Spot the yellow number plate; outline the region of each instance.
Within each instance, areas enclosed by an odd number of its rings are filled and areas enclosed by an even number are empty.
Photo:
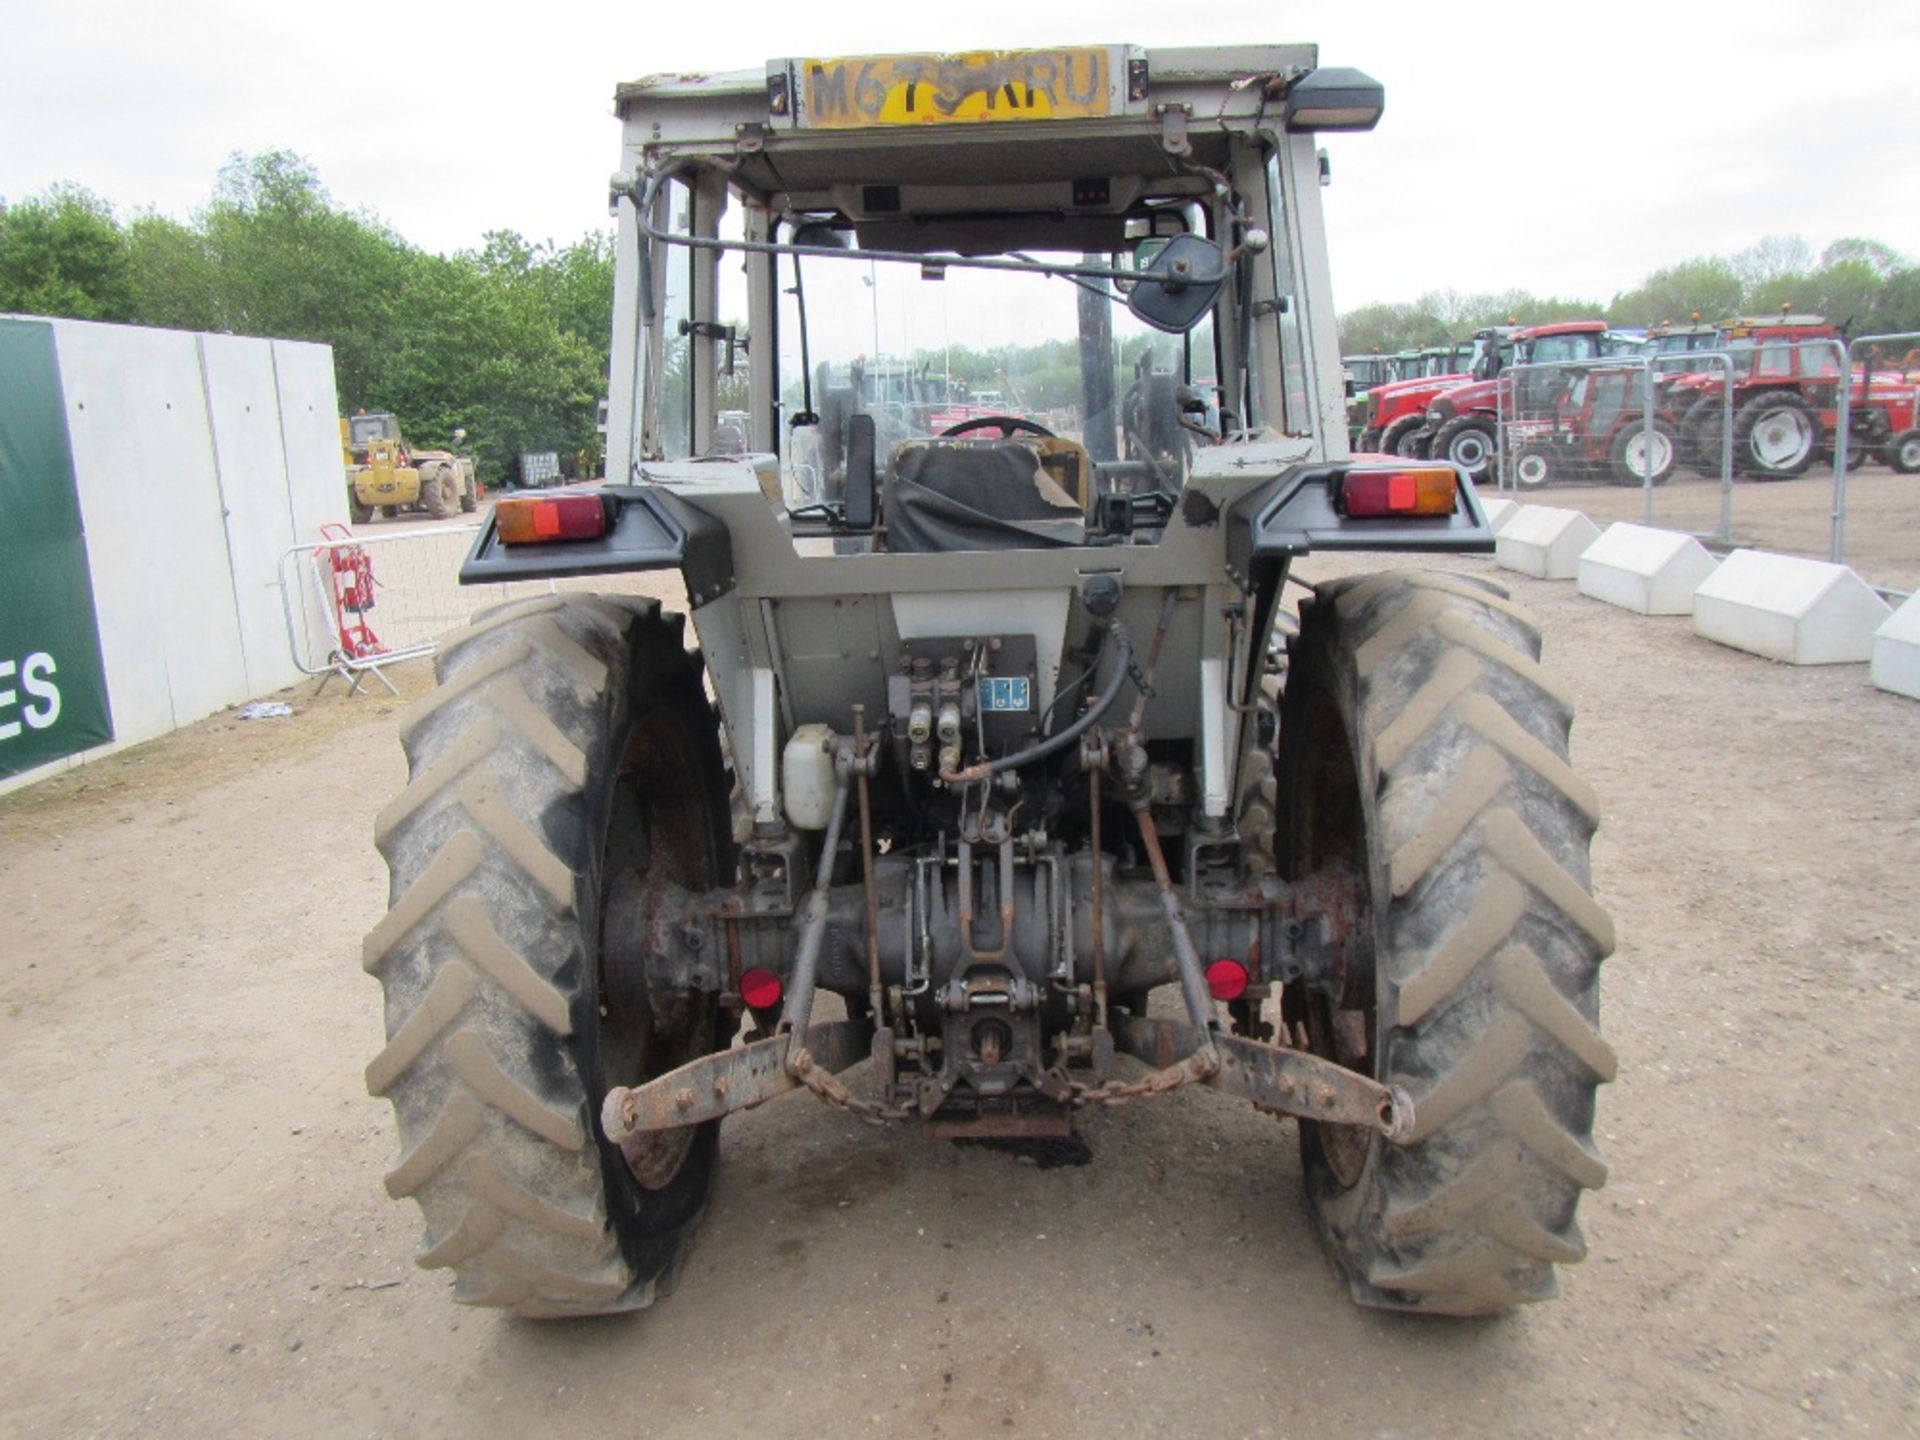
[[[895,125],[999,122],[1105,116],[1112,111],[1113,64],[1110,50],[1095,48],[1039,51],[985,51],[946,55],[842,58],[798,61],[802,124],[811,128],[836,129]]]

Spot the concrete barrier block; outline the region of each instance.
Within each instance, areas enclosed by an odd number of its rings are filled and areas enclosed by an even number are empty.
[[[1875,632],[1870,663],[1870,678],[1876,687],[1911,698],[1920,699],[1920,594],[1907,599]]]
[[[1582,594],[1644,615],[1686,615],[1692,613],[1694,593],[1719,563],[1693,536],[1623,522],[1610,525],[1578,559],[1578,589]]]
[[[1482,498],[1482,506],[1487,516],[1490,527],[1497,535],[1505,524],[1520,507],[1517,502],[1508,498],[1495,496]]]
[[[1745,549],[1732,552],[1695,592],[1694,619],[1696,633],[1722,644],[1786,663],[1802,665],[1869,661],[1876,631],[1892,609],[1847,566]]]
[[[1599,537],[1599,528],[1580,511],[1552,507],[1525,505],[1517,507],[1497,534],[1496,562],[1499,566],[1542,579],[1573,579],[1577,575],[1579,556]]]

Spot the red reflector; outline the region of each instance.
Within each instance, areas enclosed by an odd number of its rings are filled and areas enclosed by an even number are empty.
[[[1417,499],[1415,479],[1411,474],[1395,473],[1388,476],[1388,507],[1390,511],[1401,512],[1413,509]]]
[[[1246,992],[1249,977],[1246,968],[1237,960],[1223,959],[1210,964],[1206,972],[1208,987],[1214,999],[1221,1001],[1231,1001],[1239,999]]]
[[[756,1009],[767,1008],[779,1003],[783,992],[782,981],[778,975],[767,969],[756,967],[748,970],[741,976],[740,991],[743,999],[748,1006]]]
[[[503,499],[495,506],[495,519],[499,541],[509,545],[598,538],[609,530],[609,515],[606,503],[596,493],[535,499]]]

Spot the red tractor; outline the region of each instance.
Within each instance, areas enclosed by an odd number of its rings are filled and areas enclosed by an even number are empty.
[[[1572,372],[1535,371],[1517,378],[1501,373],[1507,366],[1590,360],[1631,352],[1641,344],[1640,337],[1614,333],[1603,320],[1586,320],[1525,327],[1510,331],[1511,356],[1502,366],[1468,384],[1434,395],[1423,418],[1429,434],[1424,455],[1451,461],[1478,483],[1487,477],[1496,449],[1499,419],[1553,426],[1561,397],[1568,393]]]
[[[1779,317],[1734,319],[1720,326],[1722,348],[1733,353],[1733,462],[1736,473],[1762,480],[1794,479],[1831,454],[1838,418],[1840,359],[1830,343],[1840,340],[1840,331],[1817,315],[1783,315]],[[1916,386],[1896,371],[1857,370],[1850,376],[1850,464],[1877,457],[1901,473],[1920,471],[1920,431],[1916,431]],[[1717,472],[1725,408],[1723,371],[1678,374],[1664,381],[1665,404],[1679,419],[1683,461],[1703,473]]]
[[[1678,462],[1678,432],[1671,413],[1657,408],[1650,436],[1645,417],[1646,371],[1637,366],[1599,367],[1575,372],[1568,389],[1556,399],[1552,419],[1522,419],[1509,422],[1509,442],[1514,448],[1513,472],[1517,486],[1531,489],[1565,479],[1601,479],[1620,486],[1639,486],[1649,478],[1657,486],[1669,480]]]
[[[1368,392],[1365,423],[1357,448],[1414,458],[1425,455],[1426,412],[1435,395],[1497,374],[1510,348],[1506,337],[1512,333],[1510,327],[1492,327],[1475,332],[1470,352],[1464,355],[1459,344],[1434,356],[1446,355],[1464,358],[1467,369],[1451,373],[1427,374],[1375,387]]]

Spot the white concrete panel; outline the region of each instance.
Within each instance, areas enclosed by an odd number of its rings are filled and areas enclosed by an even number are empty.
[[[1543,579],[1575,579],[1580,555],[1598,538],[1600,531],[1582,512],[1552,507],[1524,505],[1511,514],[1497,536],[1496,563],[1502,567]]]
[[[1707,639],[1768,658],[1799,665],[1869,661],[1875,631],[1892,609],[1847,566],[1752,550],[1735,550],[1695,592],[1694,629]]]
[[[302,543],[318,540],[322,523],[347,523],[345,479],[339,434],[339,409],[331,348],[325,345],[274,339],[272,346],[279,397],[284,456],[294,536]]]
[[[1613,524],[1578,558],[1578,588],[1582,594],[1638,613],[1650,615],[1690,615],[1695,591],[1719,563],[1695,538],[1685,534],[1621,522]]]
[[[1882,623],[1874,633],[1870,664],[1870,678],[1876,687],[1911,698],[1920,699],[1920,594],[1909,598]]]
[[[117,737],[125,741],[157,735],[245,697],[246,680],[196,337],[188,333],[57,320],[56,339]]]
[[[1508,521],[1520,508],[1518,502],[1502,496],[1483,497],[1482,506],[1487,516],[1490,527],[1497,535]]]
[[[276,579],[276,559],[294,541],[272,342],[262,339],[221,335],[198,336],[220,493],[223,501],[234,602],[244,662],[247,695],[257,695],[298,682],[302,674],[291,660]]]
[[[294,544],[318,541],[322,524],[347,524],[345,477],[339,434],[339,410],[332,354],[330,346],[275,339],[273,348],[286,481]],[[329,646],[330,625],[311,582],[294,587],[295,623],[307,634],[310,656],[324,656]]]

